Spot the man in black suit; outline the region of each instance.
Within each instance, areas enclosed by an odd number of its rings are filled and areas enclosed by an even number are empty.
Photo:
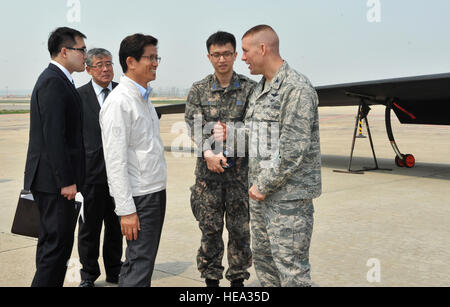
[[[100,275],[100,268],[98,263],[101,231],[103,221],[105,225],[103,247],[103,256],[107,282],[118,283],[118,277],[122,264],[121,259],[122,255],[123,239],[120,223],[118,217],[114,211],[115,207],[108,187],[99,120],[99,113],[105,99],[118,83],[112,82],[114,75],[111,52],[101,48],[90,49],[87,55],[86,70],[92,77],[91,81],[78,89],[83,104],[83,132],[86,160],[86,176],[83,190],[84,204],[84,221],[79,217],[78,248],[80,261],[83,266],[80,272],[82,280],[79,287],[94,287],[94,282]]]
[[[86,47],[84,41],[85,35],[78,31],[67,27],[61,27],[52,32],[48,40],[48,48],[52,61],[39,77],[33,91],[31,101],[29,144],[25,169],[24,186],[25,190],[31,190],[40,210],[40,219],[41,224],[36,257],[36,265],[37,269],[31,286],[63,286],[68,262],[72,251],[77,214],[74,201],[76,193],[80,191],[84,180],[85,161],[82,128],[82,113],[81,100],[76,90],[71,73],[84,71],[86,58]]]

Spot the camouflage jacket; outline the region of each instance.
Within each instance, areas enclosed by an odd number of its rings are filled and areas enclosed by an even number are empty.
[[[306,77],[292,69],[284,62],[270,83],[264,88],[266,81],[264,76],[251,95],[245,121],[249,136],[249,185],[254,184],[258,190],[269,199],[280,200],[311,199],[318,197],[321,193],[321,164],[319,130],[318,103],[318,96],[310,82]]]
[[[248,103],[248,99],[256,83],[256,82],[244,76],[233,72],[232,78],[227,88],[222,88],[219,83],[214,74],[209,75],[201,81],[195,82],[191,88],[187,98],[185,114],[185,120],[188,126],[188,131],[197,148],[197,156],[198,156],[195,174],[197,178],[213,180],[221,182],[228,181],[240,180],[247,185],[248,167],[248,158],[243,156],[236,158],[235,166],[225,170],[222,174],[213,173],[207,169],[207,165],[202,157],[202,153],[208,149],[215,150],[214,138],[212,134],[213,126],[219,121],[228,125],[231,123],[243,123],[244,118]],[[232,138],[227,136],[227,142],[231,143],[230,138],[235,144],[237,137]],[[223,148],[233,145],[234,144],[224,144]],[[234,150],[234,157],[237,157],[237,150]]]

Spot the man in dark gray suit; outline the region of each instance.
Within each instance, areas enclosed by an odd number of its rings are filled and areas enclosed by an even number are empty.
[[[24,189],[31,190],[39,208],[40,214],[40,232],[36,255],[36,272],[31,285],[37,287],[63,287],[68,262],[72,251],[77,216],[74,199],[76,194],[82,189],[84,176],[85,163],[82,129],[83,122],[80,97],[75,88],[71,73],[84,71],[86,56],[85,35],[78,31],[67,27],[61,27],[52,32],[48,40],[48,48],[52,61],[39,77],[33,90],[30,105],[30,124],[29,143],[25,168]]]
[[[112,82],[114,75],[112,57],[110,52],[101,48],[90,49],[87,55],[86,70],[92,77],[91,81],[77,90],[82,98],[83,114],[83,134],[85,146],[86,166],[86,174],[84,190],[84,220],[80,217],[79,221],[78,250],[82,267],[80,271],[82,281],[79,287],[94,287],[94,282],[100,275],[100,268],[98,263],[101,232],[103,221],[105,225],[103,247],[103,257],[106,274],[106,281],[112,283],[118,283],[118,277],[122,264],[121,260],[123,241],[119,220],[114,211],[114,204],[113,199],[110,195],[107,180],[99,120],[99,112],[107,96],[117,86],[117,82]]]

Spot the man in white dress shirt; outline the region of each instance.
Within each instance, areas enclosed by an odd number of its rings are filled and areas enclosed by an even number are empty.
[[[157,53],[157,39],[149,35],[135,34],[125,38],[121,44],[119,53],[120,63],[125,75],[121,77],[119,84],[107,98],[100,112],[100,120],[109,188],[115,202],[115,212],[120,218],[121,230],[127,240],[126,259],[122,267],[119,278],[119,287],[149,287],[159,244],[166,209],[166,165],[164,155],[164,148],[160,135],[159,121],[155,108],[149,100],[150,90],[148,83],[156,79],[156,72],[160,59]]]
[[[114,211],[114,202],[110,194],[108,187],[99,120],[99,112],[107,96],[118,85],[113,81],[114,75],[112,56],[110,52],[102,48],[93,48],[87,53],[86,70],[92,77],[91,81],[77,90],[82,98],[83,114],[83,135],[85,147],[86,167],[86,175],[83,193],[84,201],[84,220],[80,217],[79,221],[78,242],[78,251],[82,267],[80,271],[81,279],[80,287],[93,287],[95,281],[100,275],[100,268],[98,263],[100,244],[100,237],[103,223],[104,223],[103,258],[106,274],[106,281],[112,283],[118,283],[118,278],[122,263],[123,238],[118,218]]]

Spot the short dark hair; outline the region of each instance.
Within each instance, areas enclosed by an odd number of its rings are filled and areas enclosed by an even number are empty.
[[[49,37],[48,42],[48,49],[51,56],[53,58],[57,56],[63,47],[73,47],[76,43],[75,37],[87,38],[84,34],[77,30],[71,28],[65,27],[59,27],[52,32]]]
[[[231,43],[233,47],[234,51],[236,51],[236,40],[233,34],[227,32],[219,31],[210,36],[207,41],[206,44],[208,53],[209,53],[211,44],[212,45],[216,45],[223,46],[227,44],[227,43]]]
[[[143,54],[145,47],[150,45],[157,46],[158,40],[150,35],[145,35],[139,33],[128,36],[122,40],[120,47],[119,54],[119,60],[124,74],[128,71],[128,66],[126,62],[128,57],[133,57],[139,62]]]
[[[242,38],[243,38],[249,35],[253,35],[262,31],[268,30],[273,32],[276,33],[272,27],[268,25],[263,24],[255,26],[250,29],[244,34]]]

